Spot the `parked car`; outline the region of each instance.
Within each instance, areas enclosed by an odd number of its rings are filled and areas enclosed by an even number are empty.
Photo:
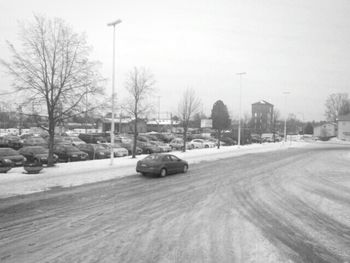
[[[0,148],[0,159],[5,160],[11,160],[14,166],[24,166],[22,165],[26,162],[26,158],[15,150],[11,148]]]
[[[25,133],[23,134],[22,134],[19,136],[21,140],[23,140],[33,137],[42,137],[38,134],[32,133]]]
[[[195,139],[189,142],[189,144],[192,145],[192,148],[211,148],[215,147],[215,143],[210,141],[208,141],[201,139]]]
[[[86,144],[81,144],[77,146],[78,149],[88,154],[90,160],[99,159],[109,158],[110,156],[110,150],[103,146],[104,145],[88,143]]]
[[[261,143],[262,141],[262,139],[260,135],[258,134],[251,134],[251,142],[254,143]]]
[[[6,135],[1,137],[0,138],[0,147],[11,148],[16,150],[20,149],[23,145],[22,141],[21,141],[20,137],[13,135]]]
[[[54,148],[54,154],[56,154],[60,160],[68,162],[75,161],[83,161],[88,160],[89,157],[87,153],[81,151],[77,148],[73,146],[69,145],[65,145],[63,144],[61,145],[55,145]]]
[[[87,133],[89,134],[80,133],[78,137],[82,140],[87,143],[105,143],[110,142],[110,138],[109,134],[101,133]]]
[[[75,136],[64,136],[63,135],[62,140],[68,143],[69,144],[74,145],[72,146],[77,146],[81,144],[87,144],[84,141],[79,138]]]
[[[113,145],[113,149],[114,157],[123,157],[128,155],[129,153],[127,149],[123,147],[119,144],[118,143],[114,143]],[[99,144],[108,150],[110,153],[111,145],[110,143],[101,143],[103,144]]]
[[[176,138],[172,140],[169,145],[170,145],[170,147],[174,150],[179,150],[183,151],[183,149],[184,145],[183,140],[182,138]],[[191,144],[187,143],[186,144],[186,149],[189,150],[193,149],[193,146]]]
[[[222,137],[220,141],[224,143],[226,145],[224,146],[236,145],[237,143],[236,141],[229,137]]]
[[[23,147],[30,146],[38,146],[47,147],[48,145],[47,141],[41,137],[38,137],[34,136],[23,140]]]
[[[4,158],[0,158],[0,173],[6,173],[10,170],[11,170],[14,165],[12,161],[10,159]]]
[[[124,148],[128,150],[128,154],[131,155],[133,150],[133,145],[132,141],[125,141],[125,140],[121,142],[120,145]],[[139,155],[143,153],[143,151],[140,147],[136,146],[136,155]]]
[[[48,149],[41,146],[27,146],[20,149],[19,152],[21,154],[26,158],[28,162],[47,164],[48,162],[49,151]],[[53,154],[53,161],[55,164],[58,160],[58,156],[55,154]]]
[[[169,174],[180,172],[186,173],[189,167],[187,162],[171,154],[162,154],[156,153],[152,154],[137,162],[136,171],[142,174],[156,174],[162,177],[164,177]]]
[[[153,137],[153,138],[157,138],[158,140],[163,142],[168,143],[172,140],[176,138],[175,137],[173,134],[169,133],[161,133],[155,132],[151,132],[146,134],[149,135]]]
[[[152,144],[148,142],[145,142],[137,141],[137,146],[141,148],[143,152],[143,153],[148,154],[154,153],[158,153],[162,152],[161,148],[159,146]]]
[[[168,152],[172,151],[172,147],[171,149],[170,145],[164,143],[159,141],[150,141],[149,143],[158,147],[161,149],[161,152]]]

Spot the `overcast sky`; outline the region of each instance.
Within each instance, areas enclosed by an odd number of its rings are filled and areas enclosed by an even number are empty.
[[[123,22],[116,27],[117,39],[116,70],[118,99],[126,96],[124,85],[126,74],[135,66],[145,66],[155,75],[157,90],[153,97],[160,96],[161,111],[177,114],[177,106],[184,90],[188,87],[195,89],[197,96],[202,100],[204,113],[209,115],[214,102],[221,98],[234,116],[238,116],[239,104],[239,79],[238,72],[248,72],[242,78],[242,112],[250,114],[251,104],[260,100],[265,100],[275,105],[281,112],[283,117],[288,113],[295,113],[298,118],[308,120],[324,120],[324,104],[328,94],[340,92],[350,93],[350,0],[239,0],[193,1],[179,0],[175,1],[159,0],[136,1],[102,0],[97,1],[69,0],[52,1],[44,0],[0,0],[0,56],[5,59],[10,56],[4,41],[8,40],[18,46],[18,21],[31,20],[34,13],[63,18],[71,25],[76,32],[86,32],[89,44],[93,47],[92,58],[102,62],[101,74],[110,79],[112,75],[112,28],[106,24],[120,18]],[[1,71],[0,91],[9,90],[11,80]],[[283,91],[289,91],[285,106]],[[106,87],[108,93],[111,89],[111,80]]]

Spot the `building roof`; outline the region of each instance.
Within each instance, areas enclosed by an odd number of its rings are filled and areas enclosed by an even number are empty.
[[[163,120],[150,120],[146,123],[149,125],[159,125],[157,124],[162,125],[177,125],[181,122],[173,120],[172,121],[169,119],[165,119]]]
[[[346,115],[342,115],[338,117],[338,121],[350,121],[350,113]]]
[[[260,104],[264,104],[272,106],[274,105],[264,100],[261,100],[257,102],[252,104],[253,105]]]
[[[321,127],[326,125],[330,125],[335,127],[336,125],[336,123],[330,122],[324,122],[326,123],[319,124],[314,126],[314,128],[316,128]]]

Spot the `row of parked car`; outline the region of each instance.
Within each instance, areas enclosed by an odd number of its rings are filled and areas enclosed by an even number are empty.
[[[99,133],[94,134],[80,134],[77,136],[55,136],[54,144],[53,157],[53,162],[62,162],[79,161],[108,158],[110,157],[112,147],[114,157],[122,157],[132,154],[133,148],[133,140],[132,135],[115,136],[115,143],[111,145],[109,134]],[[48,138],[33,134],[26,134],[20,137],[11,135],[0,137],[0,162],[12,162],[13,166],[22,166],[25,162],[29,162],[47,164],[48,160]],[[182,138],[177,138],[169,134],[155,133],[157,134],[142,134],[137,137],[136,154],[166,153],[175,150],[183,150],[184,145]],[[201,139],[193,139],[186,144],[187,149],[193,149],[214,147],[217,145],[213,141]]]

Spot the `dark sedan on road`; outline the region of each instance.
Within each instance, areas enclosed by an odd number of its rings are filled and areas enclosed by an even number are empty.
[[[189,167],[187,162],[175,156],[176,155],[166,154],[155,153],[149,155],[143,159],[137,162],[136,171],[142,174],[156,174],[161,177],[165,177],[166,175],[175,173],[179,172],[186,173]]]
[[[30,162],[38,162],[43,164],[47,164],[48,163],[48,159],[49,151],[48,149],[41,146],[26,146],[28,147],[24,147],[19,150],[19,153],[26,157],[27,161]],[[53,161],[55,164],[58,160],[58,156],[54,154],[53,155]]]
[[[54,148],[54,153],[58,156],[59,160],[66,161],[66,162],[77,161],[83,161],[88,160],[88,154],[79,150],[79,149],[73,146],[69,145],[65,145],[61,144],[63,145],[55,145]]]
[[[22,155],[18,153],[18,152],[11,148],[0,148],[0,159],[5,160],[11,160],[14,166],[22,166],[26,160],[26,158]]]

